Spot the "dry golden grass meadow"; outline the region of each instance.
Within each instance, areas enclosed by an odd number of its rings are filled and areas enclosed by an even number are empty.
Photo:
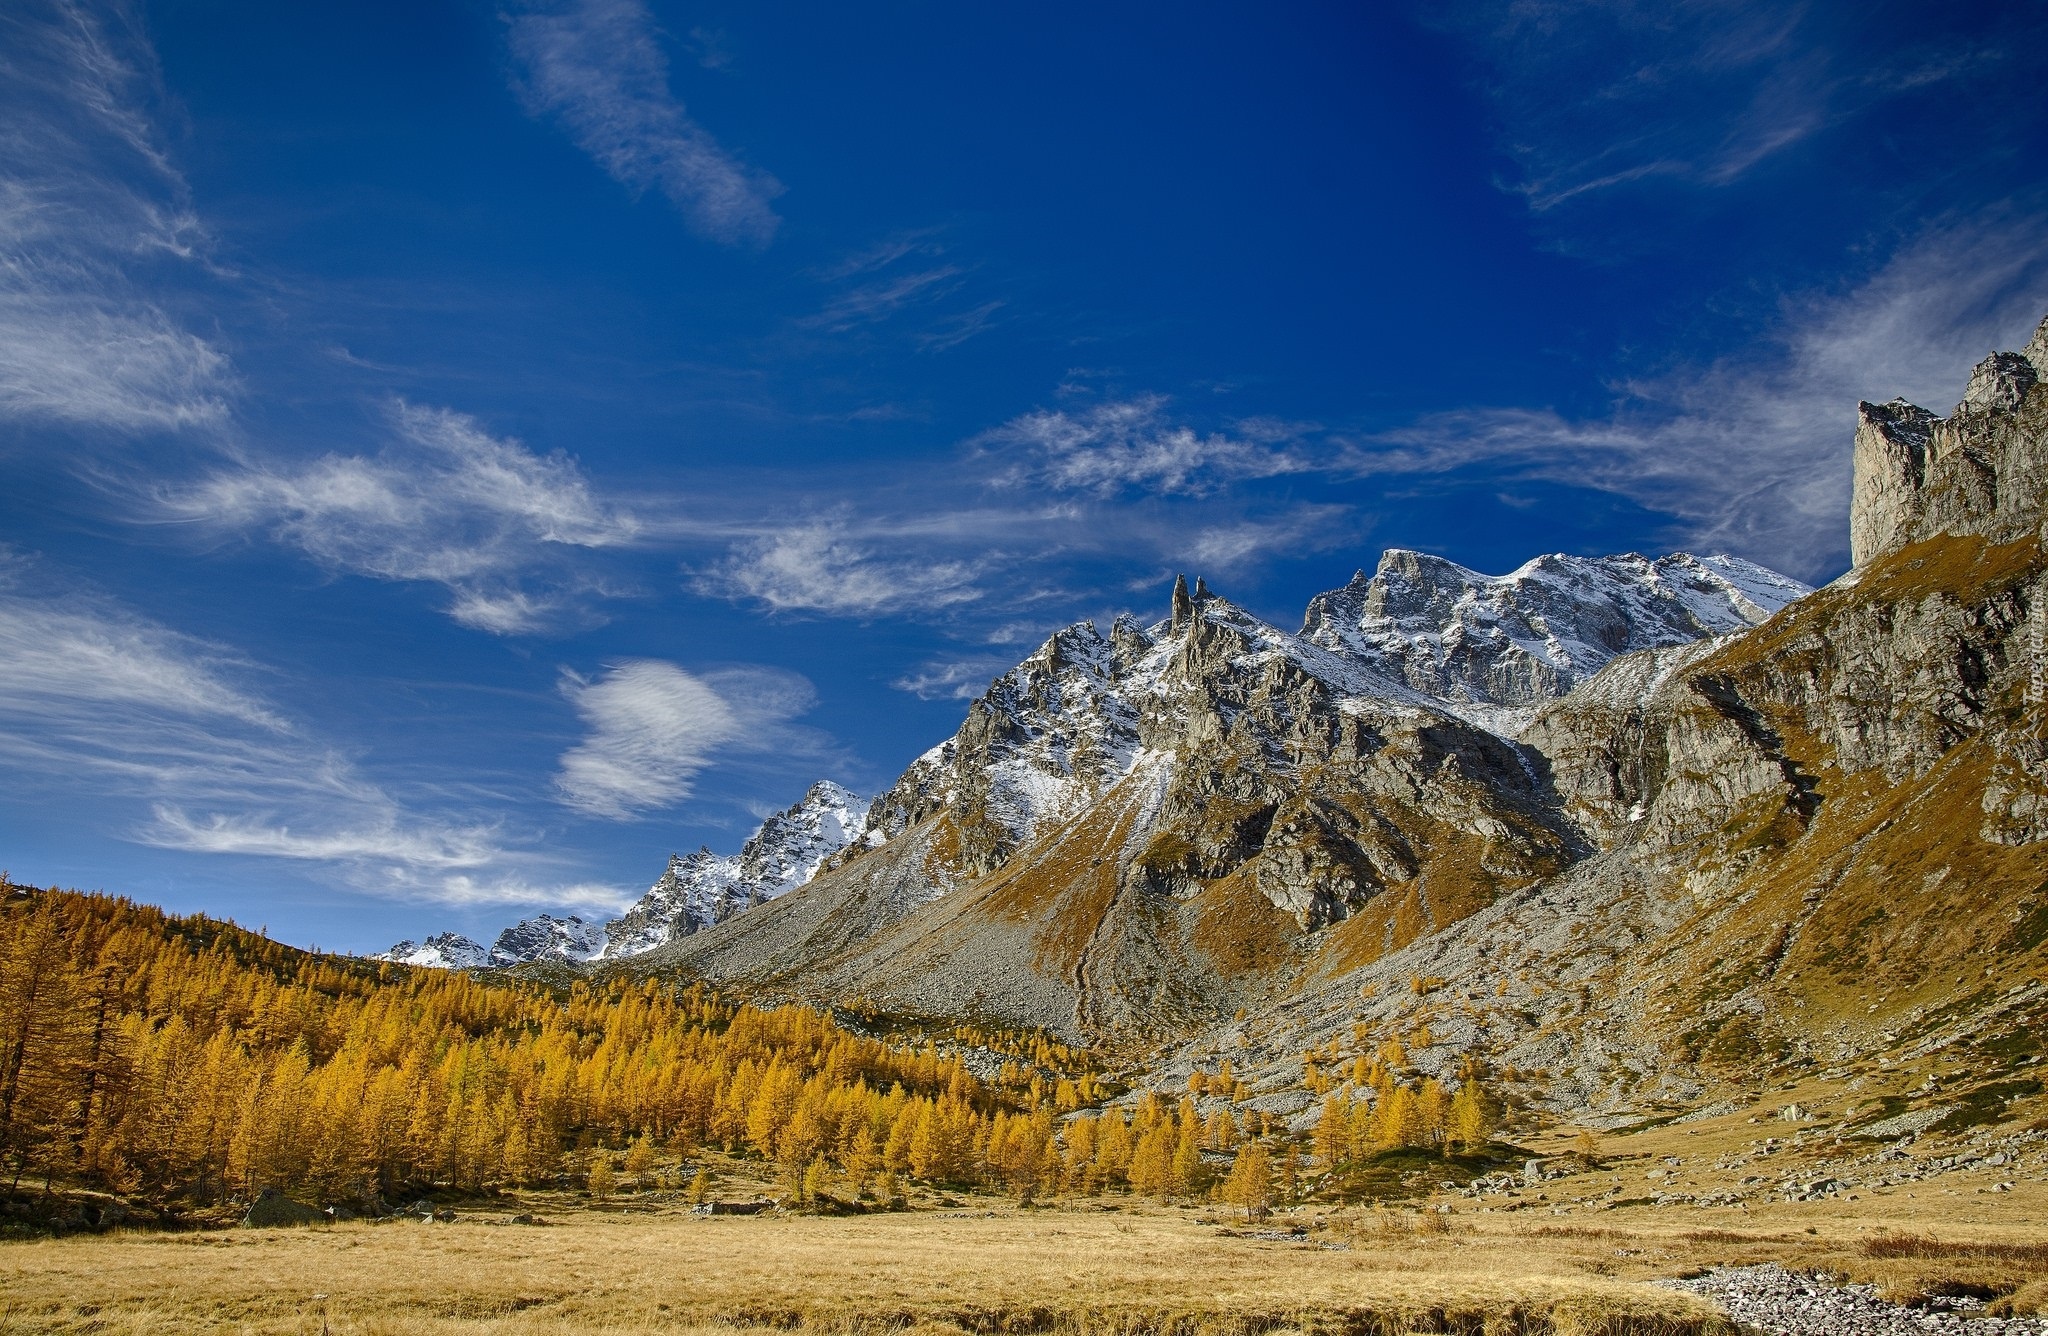
[[[1252,1336],[1262,1333],[1696,1333],[1733,1333],[1709,1304],[1651,1283],[1707,1265],[1769,1261],[1873,1283],[1900,1300],[1960,1284],[2009,1295],[2019,1311],[2048,1309],[2048,1187],[2035,1181],[1989,1196],[1965,1181],[1926,1192],[1752,1208],[1572,1209],[1568,1178],[1509,1211],[1478,1212],[1467,1199],[1401,1208],[1300,1209],[1255,1229],[1222,1207],[1169,1207],[1130,1197],[1023,1205],[997,1197],[914,1195],[912,1211],[861,1215],[694,1216],[681,1192],[629,1193],[599,1204],[580,1193],[522,1193],[468,1204],[452,1222],[389,1221],[308,1228],[71,1236],[0,1244],[0,1333],[355,1333],[373,1336],[547,1336],[554,1333],[791,1330],[843,1333],[1064,1333],[1076,1336]],[[1619,1174],[1680,1146],[1696,1154],[1744,1134],[1730,1126],[1647,1132],[1603,1147],[1606,1168]],[[728,1160],[718,1196],[734,1201],[771,1186]]]

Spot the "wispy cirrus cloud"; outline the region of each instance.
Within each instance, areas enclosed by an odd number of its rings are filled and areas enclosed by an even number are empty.
[[[1500,146],[1517,168],[1501,185],[1526,197],[1539,213],[1635,184],[1659,181],[1705,189],[1733,186],[1764,164],[1880,104],[1971,75],[2008,57],[2004,41],[2022,48],[2038,38],[2038,22],[2015,9],[1996,24],[1978,22],[1948,34],[1923,13],[1869,14],[1868,21],[1846,26],[1827,7],[1753,0],[1713,0],[1676,7],[1628,0],[1491,0],[1487,3],[1432,9],[1423,18],[1462,37],[1484,72],[1474,83],[1494,109]]]
[[[545,0],[516,6],[506,17],[509,43],[519,73],[514,86],[530,114],[555,120],[614,179],[636,191],[658,190],[702,235],[722,243],[762,247],[772,241],[780,222],[770,203],[783,189],[771,176],[746,166],[691,117],[669,87],[669,64],[661,49],[655,19],[643,0]]]
[[[245,726],[267,735],[283,735],[291,731],[281,716],[242,682],[254,666],[226,648],[179,634],[83,590],[56,591],[38,598],[23,589],[35,566],[31,560],[0,546],[0,707],[18,719],[36,719],[50,731],[83,739],[120,736],[108,730],[126,716],[170,717]],[[106,748],[84,747],[81,758],[111,757]],[[0,733],[0,742],[19,747],[23,739]]]
[[[928,661],[892,681],[892,687],[926,700],[974,700],[981,696],[993,679],[1016,665],[1017,654],[988,654],[955,659],[936,659]]]
[[[1248,562],[1277,551],[1297,554],[1325,549],[1344,543],[1356,543],[1364,536],[1350,508],[1343,504],[1294,504],[1274,514],[1243,516],[1194,525],[1179,555],[1209,569],[1238,569]]]
[[[1304,442],[1308,428],[1258,418],[1237,423],[1234,431],[1201,431],[1170,418],[1166,396],[1145,394],[1101,403],[1076,411],[1040,410],[1024,414],[980,436],[974,444],[1000,461],[996,480],[1002,484],[1089,493],[1104,498],[1125,494],[1205,496],[1242,481],[1315,471],[1328,463],[1313,456]]]
[[[1750,351],[1703,366],[1684,366],[1617,384],[1618,406],[1607,416],[1572,417],[1544,407],[1474,408],[1439,414],[1358,441],[1346,465],[1362,476],[1439,475],[1466,470],[1542,479],[1606,491],[1672,516],[1675,537],[1694,546],[1731,550],[1807,579],[1824,579],[1845,565],[1847,504],[1856,403],[1905,396],[1945,414],[1960,396],[1971,366],[1996,347],[2018,347],[2048,307],[2048,222],[2030,215],[1938,227],[1902,249],[1867,281],[1844,292],[1787,299],[1776,326]]]
[[[205,239],[184,181],[171,162],[145,109],[158,95],[155,59],[136,16],[121,4],[94,5],[72,0],[30,0],[0,12],[0,159],[0,418],[129,432],[215,427],[225,421],[236,378],[227,353],[188,329],[138,282],[139,275],[193,269]]]
[[[853,253],[813,274],[834,291],[817,310],[791,322],[796,329],[819,334],[841,335],[898,321],[901,335],[921,353],[942,353],[996,327],[1009,303],[999,298],[976,299],[967,292],[972,266],[947,257],[949,248],[941,239],[941,229],[927,228],[897,234]]]
[[[725,558],[697,574],[692,583],[700,593],[758,604],[771,613],[813,612],[839,616],[872,617],[910,612],[928,614],[980,599],[979,582],[988,556],[960,554],[958,526],[945,524],[894,526],[859,523],[843,513],[813,517],[783,526],[735,545]]]
[[[861,325],[875,323],[889,318],[908,305],[939,299],[957,290],[962,270],[959,266],[942,264],[931,268],[918,270],[855,286],[833,297],[816,313],[797,319],[799,327],[842,333]]]
[[[808,680],[792,672],[755,666],[694,674],[664,660],[639,659],[620,662],[593,679],[565,673],[561,689],[585,723],[586,737],[561,755],[555,783],[560,801],[586,815],[619,821],[677,804],[693,792],[693,779],[721,752],[767,751],[791,740],[787,722],[812,707],[816,696]]]
[[[411,809],[365,775],[348,756],[314,738],[260,689],[274,674],[228,647],[179,632],[98,593],[49,576],[28,559],[0,549],[0,762],[49,791],[73,785],[138,804],[137,820],[125,837],[145,845],[187,852],[281,859],[320,866],[352,889],[391,898],[440,902],[595,902],[587,883],[543,888],[547,859],[509,846],[497,822]],[[604,904],[620,902],[617,890],[603,891]]]
[[[449,615],[463,624],[502,635],[541,629],[562,617],[571,602],[603,589],[602,581],[574,566],[576,553],[631,544],[640,535],[640,522],[597,494],[574,461],[562,454],[540,455],[513,439],[493,436],[468,414],[398,402],[390,408],[391,443],[377,456],[327,455],[298,466],[251,461],[187,487],[162,489],[152,500],[157,515],[234,529],[263,529],[326,567],[379,579],[436,583],[450,591]]]
[[[1029,412],[965,441],[951,461],[891,486],[893,512],[824,505],[791,519],[762,519],[730,539],[724,557],[697,568],[690,579],[695,592],[758,606],[769,613],[808,613],[864,619],[890,617],[948,623],[961,631],[1064,600],[1100,579],[1104,564],[1200,562],[1213,574],[1242,570],[1277,553],[1319,549],[1358,531],[1349,505],[1304,504],[1247,489],[1250,485],[1308,472],[1348,478],[1352,451],[1311,425],[1248,417],[1214,430],[1178,417],[1164,395],[1135,395],[1082,407]],[[950,683],[918,681],[905,689],[951,691]]]
[[[1000,314],[1009,304],[1002,300],[989,300],[967,310],[940,318],[929,327],[915,336],[915,341],[920,350],[927,352],[942,352],[966,342],[1000,323]]]

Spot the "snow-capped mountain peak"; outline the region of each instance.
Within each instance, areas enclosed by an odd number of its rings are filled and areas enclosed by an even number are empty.
[[[564,917],[542,914],[521,921],[501,932],[490,953],[490,963],[495,966],[551,961],[576,963],[596,958],[603,949],[606,941],[605,926],[573,915]]]
[[[1085,808],[1149,753],[1182,750],[1193,714],[1213,713],[1216,728],[1229,730],[1261,680],[1311,680],[1348,711],[1439,711],[1500,734],[1513,734],[1542,702],[1562,695],[1623,653],[1690,642],[1754,625],[1809,589],[1763,568],[1732,557],[1542,556],[1503,577],[1486,576],[1441,558],[1398,548],[1385,553],[1376,571],[1311,601],[1300,633],[1291,635],[1207,588],[1176,578],[1167,617],[1148,626],[1120,616],[1105,637],[1091,621],[1063,627],[974,701],[956,734],[924,753],[874,805],[865,844],[879,846],[941,810],[954,814],[954,876],[991,872],[1027,841]],[[1282,726],[1264,719],[1250,722],[1254,732]]]
[[[423,942],[401,941],[386,951],[375,955],[371,959],[423,967],[457,969],[485,967],[490,964],[490,951],[481,944],[459,933],[445,932],[426,938]]]
[[[779,896],[811,880],[826,860],[857,838],[867,822],[868,802],[835,782],[819,780],[795,805],[770,815],[736,855],[717,855],[706,846],[689,855],[673,854],[663,874],[625,915],[607,925],[608,938],[601,958],[609,960],[636,955],[719,922],[754,905]]]
[[[1653,560],[1633,553],[1594,558],[1555,554],[1538,557],[1505,576],[1486,576],[1437,556],[1390,548],[1371,577],[1360,571],[1347,585],[1311,600],[1300,635],[1453,706],[1525,707],[1564,694],[1621,654],[1681,644],[1753,626],[1809,590],[1805,585],[1738,558],[1679,553]]]
[[[825,861],[859,836],[866,823],[868,802],[835,782],[819,781],[793,806],[770,815],[736,855],[718,855],[705,846],[692,854],[673,854],[661,877],[626,914],[603,924],[542,913],[504,929],[490,949],[455,933],[440,934],[421,943],[405,941],[371,958],[430,967],[455,968],[500,967],[542,961],[580,962],[619,959],[645,952],[800,886],[816,874]]]

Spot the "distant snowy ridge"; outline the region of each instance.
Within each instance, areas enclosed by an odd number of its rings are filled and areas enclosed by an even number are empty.
[[[1371,577],[1360,571],[1348,585],[1311,600],[1299,635],[1433,698],[1471,721],[1498,731],[1512,731],[1533,706],[1568,693],[1620,655],[1669,647],[1746,629],[1812,590],[1807,585],[1726,554],[1700,558],[1682,552],[1653,560],[1636,554],[1589,558],[1555,554],[1538,557],[1505,576],[1486,576],[1436,556],[1390,548]]]
[[[497,967],[545,961],[576,963],[594,958],[605,944],[605,926],[576,917],[540,914],[503,929],[490,949],[459,933],[447,932],[428,937],[424,942],[403,941],[369,958],[422,967],[461,969]]]
[[[371,959],[421,967],[459,969],[484,967],[490,964],[490,949],[461,934],[446,932],[429,937],[423,942],[401,941],[384,952],[373,955]]]
[[[971,704],[958,731],[922,755],[873,804],[828,781],[816,784],[793,806],[768,818],[737,854],[673,854],[662,875],[627,913],[598,928],[543,916],[509,929],[487,955],[492,965],[535,959],[611,961],[639,955],[706,929],[808,883],[832,857],[855,842],[876,848],[940,811],[953,813],[956,847],[929,895],[997,869],[1023,844],[1087,808],[1152,753],[1180,749],[1191,711],[1212,713],[1219,737],[1236,731],[1284,753],[1280,722],[1245,714],[1245,702],[1196,689],[1232,660],[1251,678],[1314,682],[1350,716],[1388,718],[1451,715],[1503,738],[1516,737],[1545,702],[1566,695],[1622,655],[1694,644],[1755,626],[1810,590],[1799,582],[1730,556],[1539,556],[1507,575],[1488,576],[1426,553],[1391,548],[1375,570],[1310,600],[1299,633],[1288,633],[1197,584],[1176,583],[1170,617],[1150,625],[1122,615],[1104,633],[1091,621],[1063,627]],[[466,960],[462,940],[433,939],[384,954],[428,964]]]
[[[707,847],[689,855],[673,854],[663,875],[624,916],[599,924],[574,916],[535,915],[505,929],[489,949],[459,933],[441,933],[420,942],[404,941],[370,958],[432,968],[499,968],[525,963],[610,961],[641,954],[801,886],[816,874],[825,861],[855,839],[867,820],[868,802],[831,781],[819,781],[793,806],[769,816],[736,855],[717,855]]]
[[[627,913],[607,925],[608,940],[599,958],[609,960],[637,955],[704,928],[807,883],[832,856],[857,838],[867,819],[869,801],[830,781],[819,781],[796,804],[767,818],[736,855],[717,855],[706,846],[689,855],[673,854],[663,875]]]

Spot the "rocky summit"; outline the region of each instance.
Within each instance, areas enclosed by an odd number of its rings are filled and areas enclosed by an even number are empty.
[[[801,888],[666,943],[635,967],[826,1001],[857,999],[904,1014],[978,1017],[1156,1053],[1165,1074],[1224,1048],[1242,1070],[1299,1078],[1303,1052],[1354,1026],[1422,1033],[1409,1061],[1437,1073],[1471,1053],[1546,1074],[1545,1097],[1618,1121],[1695,1102],[1715,1087],[1777,1066],[1828,1068],[1880,1052],[1970,1051],[1988,1035],[2048,1020],[2039,968],[2048,930],[2048,746],[2043,739],[2044,480],[2048,473],[2048,326],[2023,351],[1988,357],[1947,417],[1901,402],[1862,405],[1854,448],[1853,571],[1818,592],[1733,557],[1542,557],[1501,578],[1405,550],[1311,603],[1299,633],[1285,632],[1206,588],[1176,581],[1165,619],[1065,627],[972,704],[963,723],[875,801],[859,834]]]
[[[829,857],[844,848],[862,830],[868,811],[867,801],[831,781],[819,781],[793,806],[769,816],[735,855],[716,855],[706,846],[689,855],[672,854],[665,872],[627,913],[607,924],[602,959],[615,960],[641,953],[716,924],[807,883]]]
[[[420,942],[404,941],[371,958],[434,968],[497,968],[520,964],[616,961],[652,950],[803,885],[863,830],[868,802],[836,783],[820,780],[794,805],[770,815],[735,855],[717,855],[706,846],[689,855],[672,854],[665,872],[625,914],[604,922],[588,922],[577,916],[535,915],[504,929],[489,949],[458,933],[440,933]]]
[[[458,969],[495,968],[540,962],[579,963],[596,958],[604,944],[604,927],[573,915],[559,917],[542,913],[503,929],[489,949],[460,933],[446,932],[427,937],[423,942],[403,941],[370,958],[415,966]]]

